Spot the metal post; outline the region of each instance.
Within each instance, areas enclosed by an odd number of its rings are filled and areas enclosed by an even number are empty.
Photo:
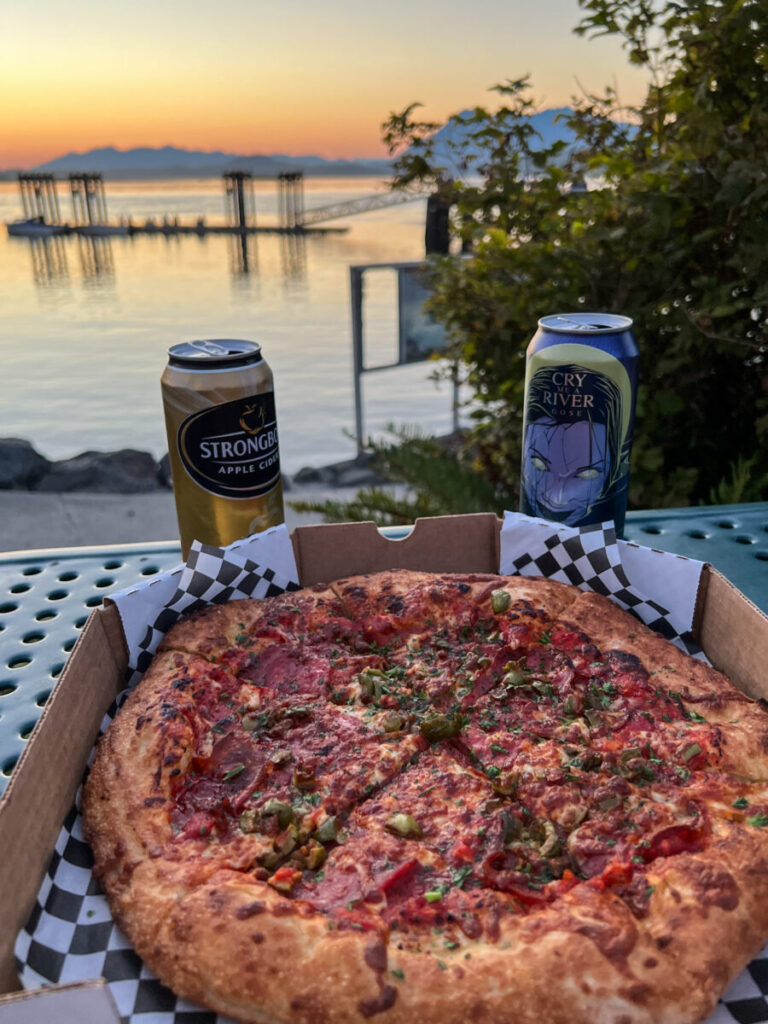
[[[83,175],[84,191],[87,220],[88,225],[93,223],[93,213],[91,203],[91,192],[89,180],[87,175]]]
[[[453,361],[451,373],[453,392],[452,397],[452,429],[454,433],[458,432],[459,426],[459,366],[458,361]]]
[[[238,175],[236,179],[237,193],[238,227],[243,231],[247,226],[247,220],[245,207],[244,180],[242,175]]]
[[[299,227],[303,227],[305,205],[304,204],[303,174],[299,173],[297,176],[297,203],[296,226]]]
[[[54,201],[54,192],[53,179],[52,175],[47,175],[45,182],[45,189],[47,213],[47,219],[49,223],[53,224],[57,223]]]
[[[95,180],[95,186],[98,198],[98,202],[100,223],[105,224],[107,223],[107,216],[106,197],[103,180],[100,175]]]
[[[363,451],[363,417],[362,394],[363,352],[363,270],[351,265],[350,272],[351,314],[352,322],[353,360],[355,407],[355,427],[358,457]]]
[[[61,224],[61,216],[58,195],[55,180],[52,175],[50,182],[51,191],[55,220],[53,221],[57,224]]]
[[[30,209],[28,202],[27,191],[27,183],[25,177],[21,173],[18,177],[18,182],[21,196],[24,218],[27,219],[31,216]]]

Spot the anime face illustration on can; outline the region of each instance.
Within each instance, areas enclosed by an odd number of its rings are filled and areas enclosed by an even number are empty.
[[[530,381],[527,400],[524,461],[522,484],[531,514],[570,525],[600,520],[600,503],[612,499],[615,486],[626,473],[627,465],[622,456],[620,393],[615,383],[603,374],[588,372],[588,388],[581,392],[575,405],[568,405],[569,396],[565,396],[563,407],[554,406],[555,382],[562,378],[562,367],[546,367],[537,371]]]

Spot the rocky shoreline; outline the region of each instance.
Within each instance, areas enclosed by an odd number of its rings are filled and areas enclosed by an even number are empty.
[[[150,453],[128,448],[110,452],[87,451],[65,460],[51,461],[37,451],[29,441],[17,438],[0,438],[0,490],[20,490],[56,493],[84,492],[100,494],[138,494],[172,489],[168,454],[158,462]],[[321,468],[305,467],[292,476],[283,475],[284,490],[288,492],[305,487],[320,487],[336,489],[372,486],[383,482],[372,468],[372,456],[366,453],[356,458]]]

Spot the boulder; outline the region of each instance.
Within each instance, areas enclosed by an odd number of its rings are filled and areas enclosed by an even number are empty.
[[[309,485],[321,483],[326,484],[333,484],[333,478],[330,470],[307,466],[301,468],[293,477],[293,483],[300,486],[309,484]]]
[[[172,475],[169,454],[166,452],[162,457],[159,463],[159,479],[162,486],[168,488],[172,489],[173,485],[172,480]]]
[[[321,485],[328,488],[343,488],[372,486],[383,482],[381,477],[374,469],[375,457],[372,453],[364,452],[355,458],[323,467],[305,467],[299,470],[293,477],[293,484],[299,486],[306,486]]]
[[[158,465],[149,453],[130,449],[124,449],[114,452],[87,451],[70,459],[52,463],[49,470],[37,483],[34,489],[49,492],[142,493],[160,489],[161,485]]]
[[[49,469],[50,461],[36,451],[28,441],[16,438],[2,438],[0,442],[0,489],[28,489],[34,486]]]

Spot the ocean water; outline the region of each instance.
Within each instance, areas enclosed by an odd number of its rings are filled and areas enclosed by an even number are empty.
[[[170,344],[201,337],[241,337],[258,341],[274,373],[283,469],[287,472],[349,458],[355,455],[353,373],[348,266],[422,259],[425,205],[421,200],[336,221],[345,233],[300,237],[265,234],[250,236],[244,252],[240,240],[226,235],[89,239],[73,236],[34,241],[9,237],[3,224],[22,215],[16,183],[0,183],[0,436],[26,437],[47,457],[59,460],[89,449],[139,448],[159,457],[166,449],[159,384]],[[424,363],[364,375],[364,432],[380,436],[388,423],[413,425],[439,433],[451,429],[451,390],[430,380],[436,364]],[[203,215],[209,223],[225,222],[224,189],[219,180],[105,183],[109,220],[175,217],[188,224]],[[366,359],[369,365],[394,361],[396,350],[396,288],[394,272],[380,270],[366,277],[365,316]],[[382,191],[380,180],[307,179],[305,197],[307,209]],[[258,224],[277,224],[277,190],[274,181],[254,182]],[[71,203],[62,183],[58,187],[63,220],[73,220]]]

